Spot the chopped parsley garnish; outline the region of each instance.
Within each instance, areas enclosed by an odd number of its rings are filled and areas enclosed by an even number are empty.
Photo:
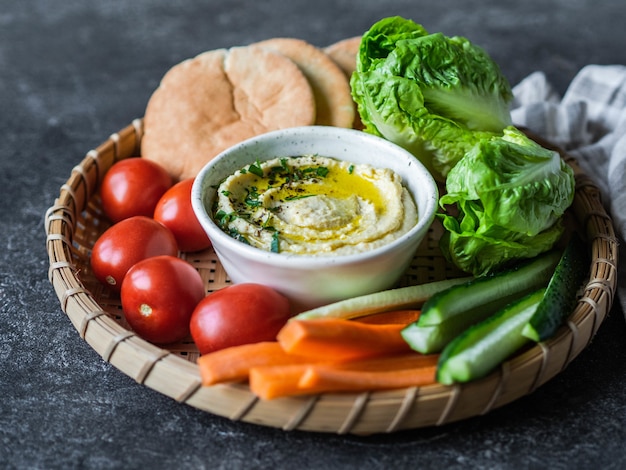
[[[271,252],[278,253],[280,252],[279,236],[279,232],[275,231],[272,235],[272,239],[270,248]]]
[[[237,240],[245,244],[250,245],[250,243],[248,239],[235,228],[230,228],[228,231],[228,235]]]
[[[223,228],[224,227],[237,216],[234,212],[228,213],[222,210],[218,210],[215,214],[215,220],[219,226]]]
[[[327,176],[329,172],[329,169],[326,167],[317,167],[317,171],[316,172],[317,176],[322,177],[322,178]]]
[[[260,163],[258,159],[256,162],[250,165],[249,164],[248,171],[251,173],[257,176],[262,177],[264,176],[263,171],[263,170]]]
[[[271,225],[269,225],[272,219],[271,215],[268,214],[267,218],[263,221],[261,225],[264,230],[271,231],[276,231],[275,227]]]
[[[223,229],[227,228],[228,223],[238,218],[242,218],[246,219],[250,217],[250,215],[245,213],[240,214],[233,212],[228,213],[222,210],[218,210],[215,214],[214,219],[218,226],[219,226]]]
[[[324,178],[329,172],[329,168],[321,166],[317,166],[315,167],[310,167],[299,170],[293,172],[298,175],[300,180],[301,179],[311,178],[316,176]]]
[[[259,195],[257,187],[253,186],[249,187],[251,188],[246,188],[247,194],[244,200],[244,202],[247,206],[252,207],[260,207],[262,203],[259,199]]]

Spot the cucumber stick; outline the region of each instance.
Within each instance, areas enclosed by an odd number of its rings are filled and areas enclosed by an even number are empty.
[[[416,321],[404,328],[401,332],[402,337],[409,345],[414,350],[423,354],[430,354],[439,352],[454,338],[471,325],[453,320],[452,319],[441,323],[437,325],[421,326]]]
[[[429,298],[436,293],[457,284],[467,282],[468,278],[460,278],[458,279],[449,279],[411,286],[387,290],[339,301],[300,313],[292,318],[299,320],[325,318],[337,318],[350,319],[388,311],[410,308],[419,308]]]
[[[402,332],[402,336],[412,349],[424,354],[430,354],[439,352],[460,333],[470,326],[483,320],[512,302],[517,300],[527,294],[547,285],[560,258],[559,252],[552,251],[498,274],[481,277],[453,286],[434,295],[424,303],[421,314],[418,321],[406,327]]]
[[[521,333],[523,329],[533,315],[544,296],[545,288],[541,288],[512,303],[486,319],[472,326],[456,337],[446,346],[440,356],[437,369],[437,380],[444,385],[460,382],[466,382],[483,377],[491,371],[530,340]]]
[[[561,256],[559,251],[551,251],[499,273],[478,277],[463,284],[459,284],[434,295],[424,303],[418,323],[421,326],[429,326],[438,324],[460,315],[472,315],[467,312],[479,311],[489,304],[497,308],[501,308],[514,298],[519,298],[539,288],[547,285]]]
[[[537,342],[542,341],[552,336],[574,309],[578,290],[589,274],[589,254],[586,246],[578,235],[574,234],[568,243],[549,283],[544,298],[522,332],[525,336]]]

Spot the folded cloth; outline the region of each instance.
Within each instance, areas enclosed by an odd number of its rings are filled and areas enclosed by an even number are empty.
[[[618,276],[617,297],[626,316],[626,231],[626,65],[587,65],[575,76],[562,98],[553,88],[543,72],[534,72],[513,88],[514,96],[512,115],[514,125],[523,126],[565,150],[576,159],[582,170],[594,180],[602,195],[603,204],[612,218],[620,243],[620,259],[618,265]]]

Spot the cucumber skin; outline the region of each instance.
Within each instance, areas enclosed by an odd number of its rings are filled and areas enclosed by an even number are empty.
[[[435,325],[421,326],[415,322],[407,326],[401,331],[401,335],[412,349],[422,354],[432,354],[440,352],[452,339],[461,333],[468,326],[452,320]]]
[[[464,283],[450,287],[435,294],[424,303],[420,317],[417,322],[407,326],[402,332],[402,336],[412,349],[423,354],[431,354],[441,352],[449,342],[466,329],[492,315],[496,312],[539,288],[545,287],[548,283],[553,271],[561,256],[559,251],[551,251],[500,274],[493,274],[480,278],[472,279]],[[450,303],[456,304],[456,314],[437,322],[424,320],[429,314],[436,315],[438,320]],[[477,305],[467,301],[466,293],[476,291],[484,293],[486,289],[490,290],[485,297],[485,302]],[[514,281],[523,275],[527,280],[522,287]],[[502,289],[502,275],[507,277],[508,289]]]
[[[521,297],[541,287],[547,285],[561,256],[560,252],[553,250],[515,267],[499,273],[484,276],[470,280],[466,283],[451,287],[434,295],[424,303],[419,320],[419,325],[426,326],[440,323],[458,315],[463,315],[466,311],[489,302],[496,302],[497,308],[503,308],[506,304],[505,300],[499,305],[497,305],[498,300],[513,295]]]
[[[448,344],[441,354],[439,359],[436,376],[438,381],[446,386],[459,382],[466,382],[483,377],[531,340],[522,335],[522,331],[528,320],[535,312],[545,293],[545,288],[540,288],[497,312],[493,315],[467,329]]]
[[[423,325],[418,321],[411,324],[406,327],[401,331],[401,335],[413,350],[423,354],[432,354],[440,352],[444,349],[446,345],[465,330],[474,324],[482,321],[510,303],[519,299],[522,295],[517,295],[512,297],[508,296],[501,298],[496,301],[466,311],[461,315],[457,315],[437,324],[431,325]]]
[[[523,335],[537,342],[545,340],[553,336],[573,310],[576,303],[576,294],[581,285],[588,275],[590,258],[586,245],[577,234],[573,234],[565,249],[546,290],[545,296],[523,331]]]
[[[372,293],[339,301],[309,310],[298,314],[291,319],[306,320],[322,318],[335,318],[352,319],[372,314],[406,308],[418,308],[430,297],[440,291],[460,283],[467,282],[468,278],[461,278],[457,279],[448,279]]]

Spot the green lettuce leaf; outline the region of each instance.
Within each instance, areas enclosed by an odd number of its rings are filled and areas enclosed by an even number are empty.
[[[484,50],[463,37],[448,37],[440,33],[428,34],[422,26],[400,17],[391,17],[374,24],[362,37],[356,69],[351,78],[352,93],[366,131],[383,137],[407,149],[420,159],[436,178],[443,181],[451,168],[480,140],[498,134],[511,123],[509,104],[513,98],[510,86],[497,65]]]
[[[446,183],[446,193],[440,199],[440,206],[455,205],[459,215],[438,214],[447,232],[439,243],[446,257],[463,270],[479,275],[494,271],[511,261],[532,257],[550,249],[558,240],[563,232],[563,214],[573,201],[575,186],[573,170],[561,159],[559,154],[537,144],[511,125],[503,131],[503,135],[481,141],[449,172]]]
[[[357,58],[357,69],[364,71],[371,69],[373,63],[386,58],[395,48],[395,44],[399,39],[417,38],[428,35],[428,32],[420,25],[412,21],[408,21],[401,17],[397,16],[393,16],[382,19],[374,24],[361,38],[361,44]]]

